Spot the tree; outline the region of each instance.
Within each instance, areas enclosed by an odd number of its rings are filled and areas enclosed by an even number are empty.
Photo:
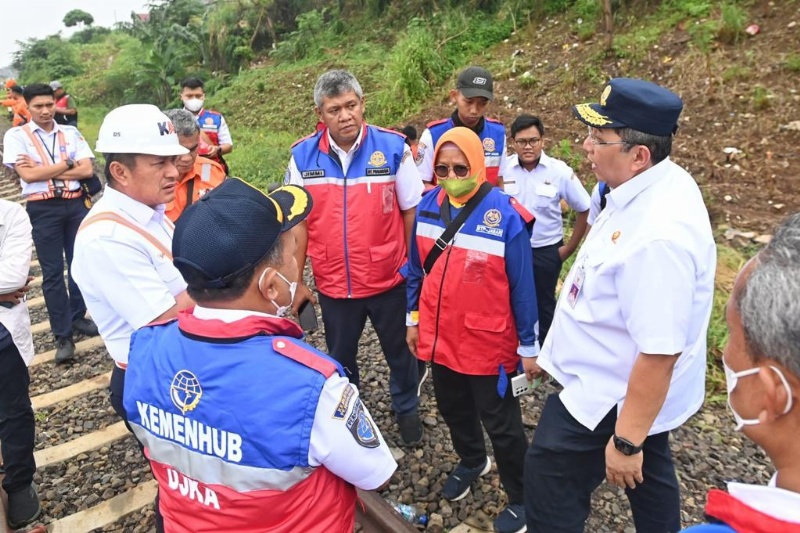
[[[93,24],[94,20],[92,15],[82,10],[78,9],[73,9],[66,14],[63,20],[64,25],[67,27],[72,27],[80,24],[81,25],[91,26]]]

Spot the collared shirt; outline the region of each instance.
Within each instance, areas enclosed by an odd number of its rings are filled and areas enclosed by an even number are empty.
[[[80,288],[89,311],[98,328],[109,353],[118,362],[126,365],[131,334],[161,315],[176,304],[175,297],[186,289],[186,284],[170,258],[137,232],[118,223],[105,221],[92,224],[80,230],[76,238],[72,270],[73,277]],[[163,204],[153,209],[107,186],[103,196],[91,209],[87,217],[106,212],[116,213],[156,238],[168,251],[172,248],[173,224],[165,217]]]
[[[398,204],[401,211],[415,208],[419,202],[424,188],[420,180],[416,165],[412,156],[410,147],[406,144],[403,150],[403,157],[396,174],[395,191]],[[346,174],[358,148],[361,144],[364,128],[361,128],[358,136],[352,147],[346,151],[337,145],[328,131],[328,138],[331,147],[339,157],[343,172]],[[303,179],[292,155],[289,163],[285,183],[303,186]]]
[[[539,357],[539,365],[564,386],[560,398],[573,417],[592,431],[615,405],[619,410],[624,402],[631,372],[638,354],[681,354],[675,365],[667,397],[648,434],[654,434],[675,428],[696,412],[703,403],[706,359],[706,334],[712,307],[716,253],[709,217],[697,184],[685,170],[667,159],[616,188],[607,195],[607,206],[598,217],[565,280],[550,331]]]
[[[513,196],[536,217],[530,245],[535,248],[555,244],[563,239],[563,223],[560,200],[565,200],[569,207],[577,212],[582,213],[590,208],[590,198],[585,188],[572,169],[563,161],[550,157],[542,151],[538,164],[529,172],[520,163],[519,158],[516,154],[508,156],[504,178],[504,190]]]
[[[3,165],[13,170],[18,156],[24,154],[28,155],[39,164],[61,163],[57,134],[59,130],[63,132],[66,144],[66,153],[68,158],[78,161],[85,159],[94,159],[94,155],[86,141],[77,128],[55,123],[51,132],[46,132],[34,122],[25,125],[13,128],[7,131],[4,137]],[[49,190],[48,181],[41,181],[28,183],[20,179],[23,195],[45,192]],[[32,128],[32,133],[36,139],[44,144],[44,153],[55,160],[43,162],[36,147],[23,128]],[[77,190],[81,187],[77,180],[70,180],[68,190]]]
[[[316,467],[323,466],[339,477],[360,488],[367,490],[376,489],[392,475],[397,465],[382,436],[378,433],[380,445],[371,449],[359,444],[342,419],[333,416],[341,407],[344,400],[345,414],[350,412],[360,403],[358,389],[350,384],[347,378],[334,373],[323,385],[311,430],[308,458],[309,465]],[[250,311],[226,309],[216,309],[194,306],[193,315],[203,320],[220,320],[229,324],[252,315],[279,318],[273,315]],[[363,407],[366,416],[372,418],[367,409]],[[373,427],[377,428],[373,420]]]
[[[32,238],[32,227],[27,213],[23,207],[15,202],[0,199],[0,294],[6,294],[17,290],[26,284],[30,266],[33,243]],[[26,364],[30,362],[34,355],[34,351],[30,326],[30,320],[27,303],[23,301],[10,308],[0,305],[0,323],[6,329]]]
[[[597,183],[593,188],[590,197],[590,205],[588,217],[587,222],[590,226],[594,225],[595,221],[602,210],[600,192],[600,183]]]

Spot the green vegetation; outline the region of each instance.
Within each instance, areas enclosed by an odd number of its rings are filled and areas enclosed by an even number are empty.
[[[788,55],[785,60],[785,65],[788,70],[792,72],[800,72],[800,54],[793,52]]]

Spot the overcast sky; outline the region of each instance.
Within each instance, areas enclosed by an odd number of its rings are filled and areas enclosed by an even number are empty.
[[[66,13],[74,9],[80,9],[91,14],[94,19],[94,25],[111,27],[117,21],[129,21],[131,11],[140,12],[147,11],[146,5],[152,0],[4,0],[0,0],[0,11],[3,15],[0,30],[0,67],[8,66],[12,62],[13,54],[17,49],[16,41],[25,41],[30,38],[41,38],[61,31],[63,36],[71,35],[75,28],[65,28],[62,21]]]

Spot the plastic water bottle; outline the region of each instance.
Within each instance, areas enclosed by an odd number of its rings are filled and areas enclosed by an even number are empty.
[[[427,515],[418,510],[414,506],[400,503],[390,499],[386,500],[399,515],[406,521],[414,525],[426,526],[428,520]]]

